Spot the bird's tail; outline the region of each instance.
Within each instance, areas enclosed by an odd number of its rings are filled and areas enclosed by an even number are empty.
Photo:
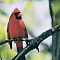
[[[22,51],[23,49],[23,42],[18,42],[17,40],[16,44],[17,48],[17,51],[18,53]],[[18,60],[26,60],[25,56],[22,56],[22,59],[18,58]]]
[[[22,51],[23,49],[23,42],[21,42],[17,41],[16,43],[17,51],[18,53]]]

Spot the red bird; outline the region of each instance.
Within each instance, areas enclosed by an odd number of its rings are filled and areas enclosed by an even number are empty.
[[[12,13],[9,20],[7,30],[8,39],[21,38],[28,38],[28,36],[27,32],[26,27],[22,19],[22,15],[18,8],[16,8]],[[23,50],[23,42],[18,42],[17,40],[16,44],[18,53]],[[8,43],[10,44],[10,48],[12,49],[12,42]],[[24,56],[22,60],[25,60],[25,56]]]

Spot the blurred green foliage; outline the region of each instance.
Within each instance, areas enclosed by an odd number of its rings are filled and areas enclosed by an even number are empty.
[[[29,60],[46,60],[44,59],[48,60],[52,60],[52,58],[50,57],[52,57],[51,53],[50,53],[46,51],[41,51],[37,53],[31,53],[30,58],[29,56]],[[48,59],[48,57],[49,57],[49,58]],[[28,60],[28,59],[27,58],[27,60]]]
[[[54,20],[54,24],[59,24],[60,26],[60,1],[58,0],[54,1],[51,5],[52,5],[52,9],[54,18],[53,22]]]
[[[58,32],[54,34],[52,40],[53,38],[52,51],[53,52],[52,55],[53,55],[52,59],[55,60],[60,60],[60,32]],[[53,24],[52,22],[53,26],[58,25],[60,25],[60,0],[53,0],[53,2],[51,3],[53,14]]]

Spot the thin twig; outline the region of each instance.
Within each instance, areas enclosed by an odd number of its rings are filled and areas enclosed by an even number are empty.
[[[15,38],[15,39],[3,40],[1,40],[0,45],[2,45],[9,42],[16,41],[22,41],[31,42],[32,39],[26,40],[28,39],[19,38]]]

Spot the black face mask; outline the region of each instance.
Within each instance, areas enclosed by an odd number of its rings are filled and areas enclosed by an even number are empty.
[[[17,20],[18,19],[22,19],[22,17],[17,15],[22,12],[17,12],[15,13],[14,14]]]

